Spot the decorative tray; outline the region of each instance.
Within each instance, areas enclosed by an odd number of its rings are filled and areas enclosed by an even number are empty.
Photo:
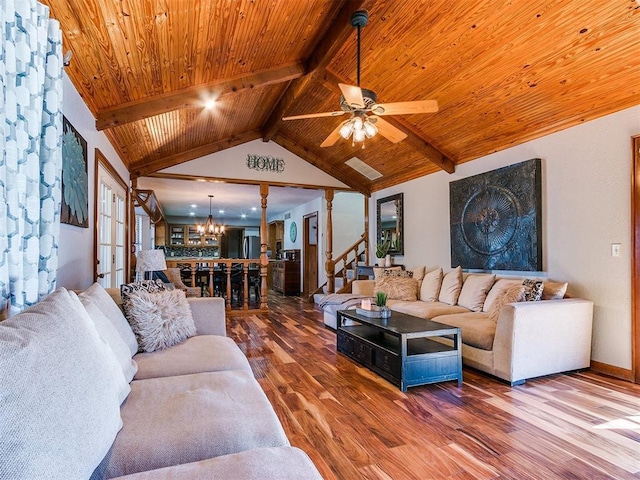
[[[360,308],[356,307],[356,313],[360,315],[372,318],[387,318],[391,316],[391,310],[387,308],[382,310],[367,310]]]

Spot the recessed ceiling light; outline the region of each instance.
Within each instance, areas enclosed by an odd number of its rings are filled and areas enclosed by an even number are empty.
[[[252,211],[256,211],[258,209],[256,207],[252,207]]]
[[[194,212],[190,212],[189,215],[191,216],[195,216],[195,213]]]
[[[241,214],[241,218],[244,218],[242,219],[246,218],[246,214]]]
[[[218,213],[220,214],[224,214],[224,210],[219,210]]]
[[[191,204],[191,208],[197,208],[197,205],[195,204]]]

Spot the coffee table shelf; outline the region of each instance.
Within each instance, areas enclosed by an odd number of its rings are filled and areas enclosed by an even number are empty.
[[[462,381],[461,342],[461,329],[393,311],[389,319],[372,318],[359,315],[353,310],[337,311],[337,350],[378,374],[405,391],[408,387],[450,380],[458,380],[459,385]],[[450,344],[432,340],[433,337],[443,337],[451,340]]]

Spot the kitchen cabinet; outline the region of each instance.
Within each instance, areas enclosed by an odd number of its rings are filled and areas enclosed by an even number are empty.
[[[273,221],[268,224],[267,235],[267,242],[268,248],[271,252],[271,258],[278,259],[280,256],[284,243],[284,221],[279,220],[277,221]]]
[[[196,225],[183,225],[171,224],[168,230],[169,234],[168,243],[171,246],[200,247],[220,247],[220,237],[206,235],[198,231]]]

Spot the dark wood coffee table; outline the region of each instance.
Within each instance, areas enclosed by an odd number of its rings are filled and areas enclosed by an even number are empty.
[[[355,310],[342,310],[337,312],[337,350],[378,374],[400,388],[404,393],[408,387],[457,379],[459,386],[462,382],[461,333],[459,328],[393,311],[389,319],[373,318],[357,314]],[[452,342],[443,343],[432,340],[433,337],[446,337]]]

